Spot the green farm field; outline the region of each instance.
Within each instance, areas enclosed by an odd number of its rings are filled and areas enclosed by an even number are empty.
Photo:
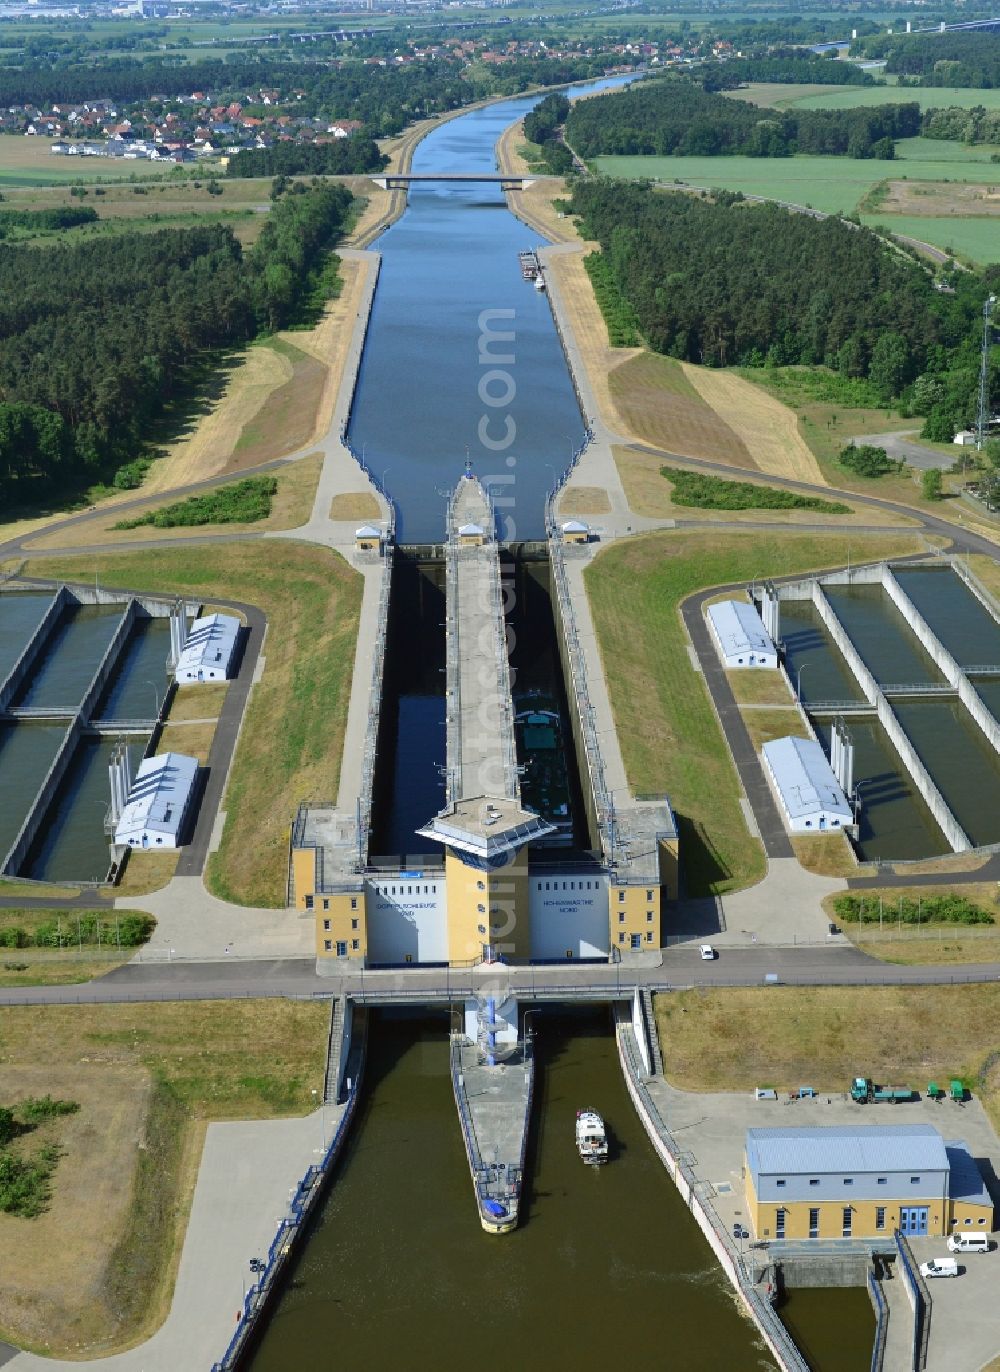
[[[879,227],[904,237],[910,237],[954,253],[957,258],[984,264],[1000,261],[1000,217],[944,217],[885,215],[862,215],[862,222],[871,227]]]

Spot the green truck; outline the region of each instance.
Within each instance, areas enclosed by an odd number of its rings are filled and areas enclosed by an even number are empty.
[[[862,1077],[856,1077],[852,1082],[850,1094],[853,1101],[860,1104],[875,1102],[901,1103],[911,1101],[913,1097],[912,1089],[907,1087],[877,1086],[869,1079]]]

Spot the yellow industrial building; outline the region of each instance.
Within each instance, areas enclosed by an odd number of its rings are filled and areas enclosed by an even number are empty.
[[[979,1169],[963,1141],[947,1141],[929,1124],[748,1129],[746,1137],[744,1176],[748,1211],[755,1238],[768,1241],[890,1238],[896,1229],[907,1235],[945,1236],[961,1232],[990,1232],[993,1227],[993,1206]]]

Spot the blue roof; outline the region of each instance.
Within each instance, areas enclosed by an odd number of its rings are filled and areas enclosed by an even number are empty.
[[[950,1200],[991,1205],[991,1199],[976,1161],[971,1155],[965,1142],[961,1140],[948,1140],[945,1146],[950,1167],[949,1188],[949,1196]]]
[[[747,1159],[752,1176],[809,1174],[887,1172],[891,1171],[946,1172],[950,1163],[942,1137],[932,1125],[832,1126],[748,1129],[746,1140]]]

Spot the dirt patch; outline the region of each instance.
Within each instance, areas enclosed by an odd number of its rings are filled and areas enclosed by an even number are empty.
[[[799,433],[796,414],[763,391],[732,373],[682,364],[685,376],[723,423],[734,432],[751,456],[752,462],[761,472],[825,486],[826,480],[813,454]]]
[[[951,215],[959,216],[992,217],[1000,216],[1000,185],[986,186],[961,182],[921,182],[905,180],[890,180],[880,191],[877,205],[873,205],[873,211],[919,216],[941,217]],[[867,211],[867,204],[863,202],[859,209]]]
[[[110,1253],[124,1230],[151,1091],[151,1074],[142,1066],[98,1066],[77,1060],[70,1066],[0,1066],[0,1100],[9,1105],[28,1096],[49,1095],[78,1102],[80,1112],[51,1122],[25,1140],[31,1151],[44,1142],[57,1142],[64,1151],[55,1172],[50,1208],[34,1221],[0,1214],[0,1243],[4,1252],[4,1280],[0,1289],[0,1326],[22,1343],[43,1351],[80,1351],[106,1337],[116,1320],[109,1305],[106,1278]]]
[[[728,669],[726,675],[737,703],[745,703],[755,705],[784,706],[793,704],[785,678],[777,671],[748,669]]]
[[[593,515],[609,513],[612,507],[607,491],[599,487],[584,485],[575,486],[571,483],[564,490],[559,503],[560,515]]]
[[[752,470],[757,465],[746,443],[699,392],[687,375],[689,369],[672,359],[643,351],[631,350],[632,355],[618,364],[608,380],[611,398],[621,419],[621,428],[641,440],[669,452],[715,461]],[[627,350],[615,350],[620,358]]]
[[[335,496],[331,502],[329,517],[332,521],[377,520],[382,516],[378,502],[370,492],[350,492]]]
[[[316,435],[317,416],[327,379],[327,370],[321,361],[301,347],[298,337],[295,345],[281,339],[271,340],[271,348],[282,355],[292,368],[287,379],[273,389],[254,414],[245,421],[229,457],[222,468],[224,472],[238,472],[296,451],[313,441]]]

